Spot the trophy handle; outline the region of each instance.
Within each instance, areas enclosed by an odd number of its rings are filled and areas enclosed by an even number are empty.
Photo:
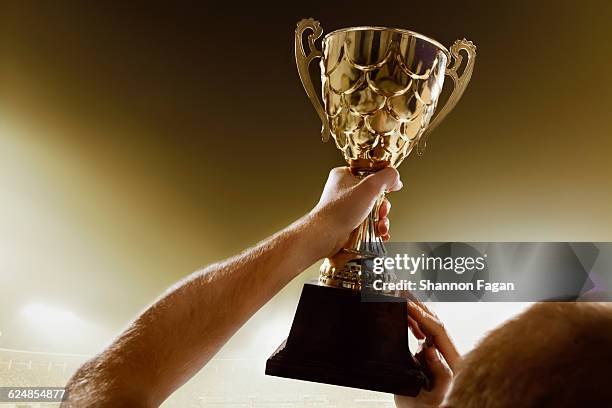
[[[300,79],[307,94],[322,122],[322,126],[321,135],[323,142],[328,142],[330,135],[330,131],[329,127],[323,106],[317,95],[310,75],[309,68],[311,62],[317,58],[322,58],[322,51],[316,48],[314,41],[321,36],[323,31],[319,22],[311,18],[307,19],[303,19],[297,23],[297,27],[295,33],[295,55],[296,63]],[[303,33],[309,29],[313,32],[308,35],[308,43],[309,51],[306,55],[303,42]]]
[[[470,41],[463,39],[456,41],[450,48],[451,55],[454,60],[451,65],[451,59],[449,58],[445,74],[451,77],[453,81],[453,90],[446,103],[438,112],[434,119],[430,123],[425,132],[421,137],[418,143],[420,155],[424,151],[428,135],[435,129],[455,106],[463,94],[471,78],[474,66],[476,55],[476,46]],[[463,73],[459,77],[458,70],[462,64],[463,59],[462,50],[466,51],[467,57],[466,65]]]

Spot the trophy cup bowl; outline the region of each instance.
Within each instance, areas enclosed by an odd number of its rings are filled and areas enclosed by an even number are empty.
[[[327,142],[331,136],[355,176],[363,177],[389,166],[398,167],[414,148],[423,153],[427,136],[454,107],[462,95],[472,75],[476,53],[474,44],[464,39],[456,41],[448,50],[435,40],[409,30],[380,27],[354,27],[337,30],[326,35],[322,41],[322,51],[316,48],[315,41],[323,34],[319,22],[313,19],[303,19],[297,25],[295,36],[295,56],[299,75],[305,90],[322,122],[322,139]],[[378,208],[384,197],[383,193],[365,221],[352,233],[343,249],[322,263],[318,283],[304,286],[289,337],[268,361],[266,367],[266,374],[407,395],[417,395],[421,387],[428,387],[429,380],[408,349],[406,299],[380,294],[370,294],[367,302],[363,302],[360,295],[362,290],[369,290],[374,277],[367,266],[368,259],[385,254],[384,245],[376,233]],[[319,99],[309,73],[310,63],[320,58],[322,104]],[[453,89],[444,106],[435,113],[446,75],[453,79]],[[304,32],[311,31],[304,43]]]

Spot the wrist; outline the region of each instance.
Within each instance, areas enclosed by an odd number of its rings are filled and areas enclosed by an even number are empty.
[[[334,233],[333,227],[325,215],[323,210],[314,210],[304,216],[299,220],[302,237],[304,244],[304,250],[312,260],[313,263],[331,255],[334,251],[337,242],[337,238]]]

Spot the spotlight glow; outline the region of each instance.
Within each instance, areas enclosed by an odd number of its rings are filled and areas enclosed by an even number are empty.
[[[68,309],[59,306],[38,301],[34,301],[25,305],[20,311],[18,331],[28,338],[28,346],[47,351],[54,351],[68,353],[89,353],[97,351],[105,345],[112,337],[112,333],[107,328],[80,316]]]
[[[46,350],[59,350],[64,351],[83,350],[83,346],[92,340],[91,337],[96,334],[93,325],[81,318],[71,311],[60,307],[43,303],[35,302],[26,305],[21,311],[21,329],[25,335],[29,337],[32,346]]]
[[[55,330],[70,329],[82,322],[73,312],[54,306],[37,303],[31,303],[24,307],[22,311],[23,316],[39,327],[42,326],[47,326]]]

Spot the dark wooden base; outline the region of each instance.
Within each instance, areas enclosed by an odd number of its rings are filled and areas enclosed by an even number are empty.
[[[289,336],[286,340],[267,361],[265,374],[270,375],[404,395],[415,396],[422,387],[428,388],[429,381],[409,350],[406,299],[381,295],[368,295],[368,299],[375,299],[377,302],[362,302],[360,292],[344,289],[320,286],[313,284],[305,284],[300,299]]]

